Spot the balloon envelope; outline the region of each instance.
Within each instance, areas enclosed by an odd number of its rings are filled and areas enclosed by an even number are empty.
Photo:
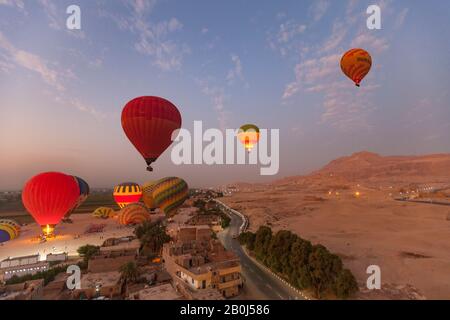
[[[176,211],[185,201],[188,197],[188,193],[189,191],[187,183],[183,179],[176,177],[166,177],[156,182],[153,193],[153,197],[156,205],[168,216],[173,215]]]
[[[72,176],[56,172],[47,172],[36,175],[27,182],[22,192],[22,200],[25,207],[39,225],[43,226],[50,225],[54,225],[58,224],[67,212],[73,208],[79,197],[80,192],[77,182]]]
[[[258,127],[252,124],[248,124],[241,126],[238,133],[238,138],[243,145],[244,143],[244,146],[247,151],[251,151],[256,143],[258,143],[258,142],[260,138],[260,132]]]
[[[150,96],[142,96],[134,99],[128,102],[123,109],[121,119],[122,126],[125,133],[128,138],[145,160],[148,166],[148,170],[152,171],[150,164],[158,159],[159,156],[171,145],[173,132],[180,128],[182,122],[180,113],[176,107],[169,101],[160,97]]]
[[[20,226],[16,221],[9,219],[0,219],[0,243],[12,240],[18,237],[20,233]]]
[[[117,185],[114,189],[113,195],[116,202],[120,208],[122,208],[131,203],[139,202],[142,195],[142,190],[138,183],[131,182],[127,182]]]
[[[133,203],[126,206],[120,210],[118,218],[119,223],[123,225],[135,224],[139,224],[145,221],[150,221],[151,217],[147,209],[144,204],[140,203]]]
[[[149,209],[153,209],[157,208],[157,205],[155,203],[153,196],[153,191],[156,184],[154,183],[156,182],[146,182],[142,187],[143,192],[142,199],[144,203]]]
[[[340,66],[343,73],[355,83],[355,85],[359,87],[362,80],[369,72],[371,68],[372,64],[372,59],[369,53],[363,49],[358,48],[352,49],[346,52],[341,59]]]
[[[97,218],[102,218],[104,219],[111,218],[114,216],[115,212],[112,208],[106,207],[99,207],[93,212],[93,216]]]

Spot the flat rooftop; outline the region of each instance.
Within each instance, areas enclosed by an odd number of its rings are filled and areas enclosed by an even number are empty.
[[[143,289],[134,294],[134,296],[138,295],[139,300],[176,300],[181,299],[184,297],[176,291],[170,283],[166,283],[168,284],[163,284]]]
[[[101,285],[103,287],[108,287],[115,286],[118,282],[120,278],[120,273],[117,271],[110,271],[112,272],[94,273],[90,273],[82,275],[81,282],[81,289],[96,288],[97,285]]]

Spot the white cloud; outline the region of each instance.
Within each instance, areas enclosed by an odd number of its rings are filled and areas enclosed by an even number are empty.
[[[25,8],[24,2],[21,0],[0,0],[0,5],[4,5],[12,7],[16,7],[22,10]]]
[[[58,71],[50,66],[48,63],[38,56],[30,52],[25,51],[17,48],[0,32],[0,47],[5,53],[7,59],[6,63],[13,63],[26,69],[34,72],[40,75],[41,78],[48,84],[61,91],[62,91],[66,88],[62,85],[61,78],[65,77],[63,72]]]
[[[351,47],[364,48],[369,51],[377,54],[381,54],[389,48],[389,44],[387,39],[375,36],[373,32],[367,31],[360,34],[355,37],[351,43]]]
[[[315,0],[312,5],[309,9],[309,12],[315,22],[318,22],[324,16],[328,9],[330,5],[330,2],[326,0]]]
[[[306,25],[297,23],[291,20],[281,23],[276,34],[269,34],[268,38],[269,46],[274,50],[279,51],[282,56],[286,56],[290,51],[296,51],[300,46],[297,40],[298,36],[302,35],[306,31],[307,27]]]
[[[218,86],[214,86],[210,85],[207,81],[196,80],[200,87],[203,94],[209,97],[218,116],[217,120],[218,120],[220,128],[224,131],[227,127],[228,113],[225,108],[225,101],[226,97],[224,88]]]
[[[124,0],[124,2],[131,10],[130,14],[126,16],[117,15],[110,13],[102,8],[99,13],[101,17],[106,17],[112,19],[116,24],[120,30],[125,30],[137,34],[138,39],[133,48],[140,53],[151,57],[152,64],[165,71],[178,70],[182,65],[185,55],[190,53],[190,48],[185,44],[171,39],[170,35],[183,29],[183,24],[177,19],[173,17],[168,20],[161,21],[157,23],[151,23],[147,17],[151,12],[157,1],[133,0]]]
[[[202,27],[201,33],[203,34],[207,34],[209,31],[209,29],[205,27],[203,29]]]
[[[397,16],[395,23],[394,28],[400,28],[404,23],[406,19],[407,13],[408,15],[409,10],[408,8],[404,8]]]
[[[244,79],[242,71],[242,65],[239,56],[232,54],[231,57],[231,59],[233,63],[233,68],[229,70],[229,71],[226,78],[228,82],[228,84],[232,84],[236,78],[242,80]]]

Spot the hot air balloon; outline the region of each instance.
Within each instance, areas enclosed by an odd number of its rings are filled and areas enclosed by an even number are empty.
[[[54,227],[59,223],[69,210],[73,208],[80,195],[80,191],[77,182],[72,176],[56,172],[47,172],[36,175],[27,182],[22,192],[22,201],[25,207],[35,220],[42,228],[45,237],[53,236]]]
[[[173,132],[180,128],[182,122],[180,113],[176,107],[172,103],[165,99],[153,96],[146,96],[136,98],[128,102],[123,109],[121,119],[123,129],[127,137],[143,157],[148,165],[147,170],[152,172],[151,164],[171,145]]]
[[[157,208],[157,206],[153,198],[153,191],[155,186],[155,182],[146,182],[142,187],[143,192],[142,199],[144,203],[147,207],[148,208],[152,210]]]
[[[113,195],[116,202],[120,208],[122,208],[131,203],[139,202],[142,195],[142,190],[140,186],[136,183],[132,182],[127,182],[118,185],[114,189]]]
[[[131,203],[120,210],[118,218],[119,223],[123,225],[138,224],[142,223],[145,221],[150,221],[151,219],[150,214],[144,204],[140,203]]]
[[[0,219],[0,243],[12,240],[18,237],[20,233],[20,226],[16,221],[9,219]]]
[[[94,211],[92,215],[97,218],[107,219],[110,218],[114,217],[115,213],[115,212],[112,208],[106,207],[99,207]]]
[[[259,128],[256,126],[252,124],[247,124],[240,127],[238,134],[238,138],[242,144],[244,144],[245,149],[249,152],[253,149],[254,145],[259,141],[260,137]]]
[[[340,63],[343,73],[353,81],[358,88],[362,80],[369,72],[371,68],[372,64],[372,60],[370,54],[366,51],[362,49],[356,48],[357,49],[352,49],[346,52],[343,56]]]
[[[78,200],[77,201],[74,207],[68,212],[64,218],[64,219],[68,219],[73,212],[84,203],[89,195],[90,191],[90,188],[87,182],[81,178],[76,176],[73,176],[78,185],[80,191]]]
[[[154,200],[156,205],[168,216],[175,214],[176,210],[181,206],[188,197],[188,192],[189,192],[187,183],[183,179],[175,177],[167,177],[157,181],[154,188],[153,195]]]

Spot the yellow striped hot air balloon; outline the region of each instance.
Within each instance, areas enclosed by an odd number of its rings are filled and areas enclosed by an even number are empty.
[[[93,216],[97,218],[102,218],[104,219],[113,218],[115,214],[115,212],[112,208],[106,207],[99,207],[93,212]]]
[[[142,223],[145,221],[150,221],[151,219],[150,214],[144,204],[140,203],[133,203],[126,206],[120,210],[118,217],[118,222],[123,225],[138,224]]]
[[[142,189],[137,183],[131,182],[127,182],[117,185],[114,189],[113,195],[116,202],[120,208],[122,208],[131,203],[139,202],[142,195]]]
[[[142,187],[143,194],[142,195],[142,199],[144,203],[147,207],[148,208],[152,210],[157,208],[157,204],[156,206],[153,196],[153,193],[155,185],[155,182],[146,182]]]
[[[341,59],[340,65],[342,70],[344,74],[354,82],[357,87],[359,87],[362,80],[369,72],[371,68],[372,64],[372,59],[369,53],[363,49],[357,48],[349,50],[345,53]]]
[[[187,183],[183,179],[176,177],[166,177],[156,182],[153,193],[153,197],[156,205],[168,216],[174,215],[176,211],[185,201],[188,197],[189,189]]]
[[[0,243],[15,239],[19,236],[20,232],[20,226],[16,221],[9,219],[0,219]]]
[[[260,138],[260,132],[258,127],[252,124],[248,124],[241,126],[238,132],[238,138],[239,140],[244,146],[249,153],[258,142]]]

